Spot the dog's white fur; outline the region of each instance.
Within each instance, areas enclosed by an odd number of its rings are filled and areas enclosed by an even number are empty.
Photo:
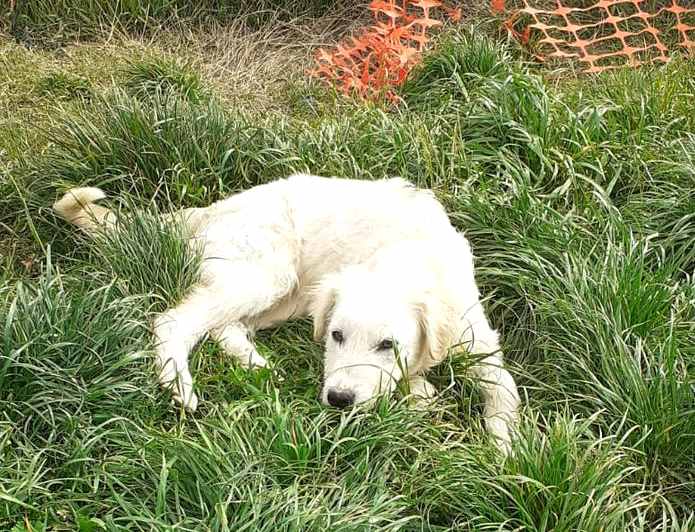
[[[328,393],[352,395],[355,403],[367,402],[378,394],[391,391],[399,380],[407,376],[412,395],[429,398],[435,390],[422,376],[431,367],[441,362],[452,347],[462,345],[477,358],[471,372],[479,381],[484,396],[486,425],[502,449],[507,450],[516,419],[519,399],[514,380],[503,367],[498,337],[486,319],[474,277],[473,258],[466,238],[452,227],[443,208],[430,192],[416,189],[400,179],[365,181],[324,178],[301,174],[250,189],[203,209],[185,209],[167,217],[182,221],[190,236],[203,242],[204,258],[201,281],[181,304],[157,317],[154,327],[160,382],[173,387],[175,399],[192,411],[198,405],[188,364],[188,353],[206,333],[219,342],[226,352],[247,367],[267,365],[250,340],[255,331],[268,328],[288,319],[312,315],[316,340],[325,340],[325,364],[322,400],[329,403]],[[99,188],[73,188],[53,206],[59,215],[90,233],[115,223],[115,213],[93,202],[105,196]]]

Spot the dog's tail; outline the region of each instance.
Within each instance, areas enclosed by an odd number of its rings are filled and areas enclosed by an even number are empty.
[[[72,188],[64,194],[53,206],[53,210],[60,216],[67,221],[76,225],[88,233],[94,233],[100,229],[113,225],[116,221],[116,217],[114,212],[107,208],[94,203],[107,196],[101,189],[92,187]]]

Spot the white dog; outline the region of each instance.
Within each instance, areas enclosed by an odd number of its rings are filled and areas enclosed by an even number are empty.
[[[498,337],[486,319],[474,277],[473,258],[466,238],[452,227],[443,208],[430,192],[415,189],[402,179],[367,181],[325,178],[300,174],[268,184],[258,186],[202,209],[185,209],[167,217],[181,220],[191,237],[202,240],[204,257],[201,280],[182,303],[157,317],[154,327],[160,382],[173,388],[174,398],[191,411],[198,405],[188,364],[188,353],[207,332],[231,356],[245,366],[265,367],[267,361],[258,353],[250,339],[255,332],[295,317],[313,316],[315,340],[325,339],[323,402],[336,407],[349,407],[393,390],[397,382],[407,376],[412,395],[430,399],[435,391],[422,374],[445,358],[449,349],[461,345],[476,357],[471,372],[479,381],[484,396],[486,425],[502,449],[507,450],[520,402],[514,381],[503,367]],[[105,194],[96,188],[78,188],[70,191],[53,206],[59,215],[90,233],[114,224],[115,213],[94,203]]]

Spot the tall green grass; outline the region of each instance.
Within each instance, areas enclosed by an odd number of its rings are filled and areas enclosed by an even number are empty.
[[[510,331],[506,319],[500,323],[506,336],[523,349],[514,355],[524,367],[524,378],[541,392],[546,409],[548,401],[571,405],[572,410],[588,416],[601,411],[604,434],[622,434],[640,454],[638,461],[646,466],[644,481],[660,485],[668,478],[674,497],[690,497],[693,468],[687,457],[695,453],[695,399],[692,393],[695,331],[693,327],[692,280],[680,280],[679,260],[664,260],[664,249],[636,237],[616,212],[594,214],[588,219],[553,211],[525,192],[502,204],[491,198],[477,198],[462,208],[461,221],[481,259],[480,278],[498,292],[497,304],[504,308],[502,315],[514,320]]]
[[[169,58],[153,57],[130,62],[123,70],[122,74],[125,79],[124,85],[127,92],[136,97],[145,98],[149,96],[155,96],[161,93],[175,93],[187,100],[195,103],[204,100],[207,96],[204,84],[197,72],[187,65]]]
[[[658,180],[686,186],[693,177],[691,149],[694,121],[687,109],[694,82],[692,63],[675,63],[664,76],[648,70],[605,78],[606,90],[586,93],[582,87],[559,92],[515,63],[504,50],[491,54],[491,42],[468,37],[445,41],[442,55],[426,61],[403,93],[409,108],[391,112],[376,108],[338,108],[340,112],[309,121],[274,115],[265,118],[223,109],[217,101],[201,98],[198,82],[192,74],[151,63],[133,67],[127,87],[131,94],[144,90],[148,94],[133,97],[116,90],[93,105],[88,103],[65,116],[51,139],[57,146],[41,170],[70,182],[90,180],[124,181],[135,175],[150,191],[161,182],[176,189],[174,199],[192,195],[205,202],[238,187],[267,181],[295,169],[309,169],[321,173],[370,178],[401,174],[424,186],[448,186],[454,182],[491,181],[490,177],[513,173],[554,201],[585,204],[598,200],[619,205],[632,193],[643,192]],[[439,76],[449,76],[448,86]],[[432,97],[444,91],[445,97]]]
[[[639,530],[643,516],[655,502],[654,498],[637,483],[632,481],[640,469],[631,464],[630,456],[633,451],[620,439],[613,436],[598,437],[590,428],[595,418],[582,419],[556,412],[547,419],[533,414],[521,431],[520,445],[516,450],[515,458],[501,467],[491,460],[479,449],[437,449],[425,451],[419,461],[427,466],[415,474],[410,484],[416,499],[426,503],[432,520],[442,519],[442,525],[451,523],[450,516],[455,516],[455,527],[479,530],[497,530],[501,529],[550,531],[593,530]]]
[[[219,1],[207,0],[195,2],[176,0],[59,0],[55,1],[37,0],[17,0],[11,9],[3,7],[0,13],[5,21],[5,29],[16,39],[29,42],[44,41],[51,44],[77,39],[89,39],[121,33],[143,33],[156,31],[162,28],[183,27],[187,24],[217,21],[229,21],[243,17],[249,25],[261,25],[277,19],[289,20],[301,16],[316,16],[327,12],[338,4],[338,0],[312,0],[301,2],[290,0],[283,2],[268,0],[227,0]]]
[[[315,113],[257,115],[224,107],[190,65],[148,59],[120,71],[121,86],[64,102],[54,111],[46,149],[13,162],[0,189],[0,221],[42,259],[33,275],[2,274],[0,294],[0,409],[0,528],[47,525],[53,529],[312,530],[688,530],[695,525],[695,395],[695,245],[695,163],[694,62],[682,61],[670,66],[551,83],[519,62],[512,50],[474,33],[449,34],[403,88],[401,108],[364,107],[327,96]],[[500,329],[507,361],[520,384],[526,410],[514,456],[502,462],[482,430],[480,396],[465,374],[466,357],[453,357],[431,373],[441,395],[432,409],[412,412],[398,396],[370,408],[343,414],[320,406],[321,352],[304,321],[260,334],[257,345],[273,368],[251,373],[237,367],[210,341],[196,348],[191,365],[203,403],[194,417],[168,407],[167,393],[158,391],[150,370],[151,342],[147,326],[153,312],[177,300],[195,280],[199,256],[178,230],[157,222],[156,213],[174,206],[198,206],[297,170],[366,179],[398,175],[438,193],[455,223],[470,238],[491,321]],[[126,201],[122,230],[89,243],[54,218],[47,208],[59,192],[78,183],[100,186]]]

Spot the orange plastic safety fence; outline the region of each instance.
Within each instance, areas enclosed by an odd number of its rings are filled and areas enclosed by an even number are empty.
[[[634,66],[654,62],[669,62],[673,51],[679,49],[695,55],[695,0],[506,0],[492,0],[493,13],[512,13],[505,23],[510,32],[531,48],[538,59],[545,60],[573,58],[580,62],[586,72],[598,72],[627,65]]]
[[[373,13],[374,23],[356,36],[330,50],[319,49],[316,58],[317,67],[309,73],[335,86],[346,94],[352,93],[367,99],[375,99],[381,96],[394,100],[396,96],[391,89],[403,83],[412,69],[416,65],[425,46],[430,40],[429,34],[433,28],[442,26],[444,18],[457,22],[461,17],[461,8],[450,6],[443,0],[372,0],[369,4],[369,10]]]

